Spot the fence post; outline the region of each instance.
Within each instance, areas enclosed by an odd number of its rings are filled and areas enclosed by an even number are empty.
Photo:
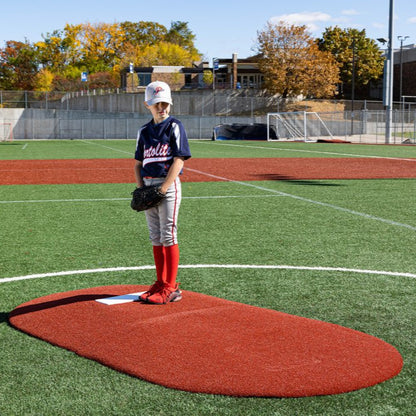
[[[307,139],[307,122],[306,118],[307,114],[306,111],[303,112],[304,116],[304,140],[306,143]]]
[[[413,139],[415,142],[416,144],[416,109],[414,113],[413,130]],[[410,115],[410,110],[409,113]]]

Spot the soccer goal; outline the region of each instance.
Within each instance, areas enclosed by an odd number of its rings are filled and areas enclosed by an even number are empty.
[[[13,132],[12,123],[8,122],[0,122],[0,142],[13,141]]]
[[[276,134],[277,138],[273,138],[268,135],[267,138],[268,141],[277,140],[286,140],[309,141],[314,142],[318,139],[324,136],[333,139],[331,132],[317,112],[287,112],[283,113],[267,113],[267,129],[269,133],[273,129]]]

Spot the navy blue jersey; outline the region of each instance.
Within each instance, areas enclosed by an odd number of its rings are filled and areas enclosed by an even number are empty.
[[[158,124],[154,124],[153,119],[141,127],[138,132],[135,155],[135,159],[142,162],[141,177],[166,177],[169,169],[172,164],[175,157],[182,157],[188,160],[191,156],[186,132],[181,122],[170,115],[166,120]]]

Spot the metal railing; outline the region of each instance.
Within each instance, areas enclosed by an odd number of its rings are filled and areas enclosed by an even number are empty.
[[[271,112],[303,111],[322,112],[357,111],[365,110],[372,111],[380,111],[384,110],[382,101],[356,100],[352,101],[344,100],[305,100],[301,102],[291,99],[283,99],[277,96],[268,95],[264,91],[252,90],[215,90],[201,89],[199,90],[191,90],[173,91],[174,113],[179,116],[261,116]],[[70,111],[75,110],[104,113],[135,113],[146,116],[148,112],[144,105],[144,90],[133,93],[127,93],[121,89],[102,89],[100,90],[88,90],[73,92],[0,91],[0,108],[12,108],[58,110]],[[394,103],[394,108],[409,111],[416,109],[416,102],[407,102],[403,103]]]

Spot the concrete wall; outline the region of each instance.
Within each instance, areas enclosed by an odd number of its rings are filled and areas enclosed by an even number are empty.
[[[268,109],[263,113],[279,111],[280,99],[275,96],[270,96],[260,91],[246,89],[248,90],[184,90],[172,92],[173,104],[173,112],[177,115],[209,116],[214,115],[251,115],[257,109]],[[111,94],[77,93],[69,93],[64,97],[58,100],[48,100],[48,109],[69,110],[79,110],[93,112],[116,113],[122,112],[135,113],[146,116],[148,112],[144,105],[144,90],[133,94]],[[37,103],[33,102],[30,107],[35,108]]]
[[[150,114],[142,115],[135,113],[107,113],[80,111],[46,110],[29,109],[0,109],[0,123],[12,123],[14,140],[76,139],[136,139],[138,128],[150,120]],[[180,116],[190,139],[211,139],[214,126],[223,123],[242,123],[246,124],[264,122],[266,117],[216,117]]]

